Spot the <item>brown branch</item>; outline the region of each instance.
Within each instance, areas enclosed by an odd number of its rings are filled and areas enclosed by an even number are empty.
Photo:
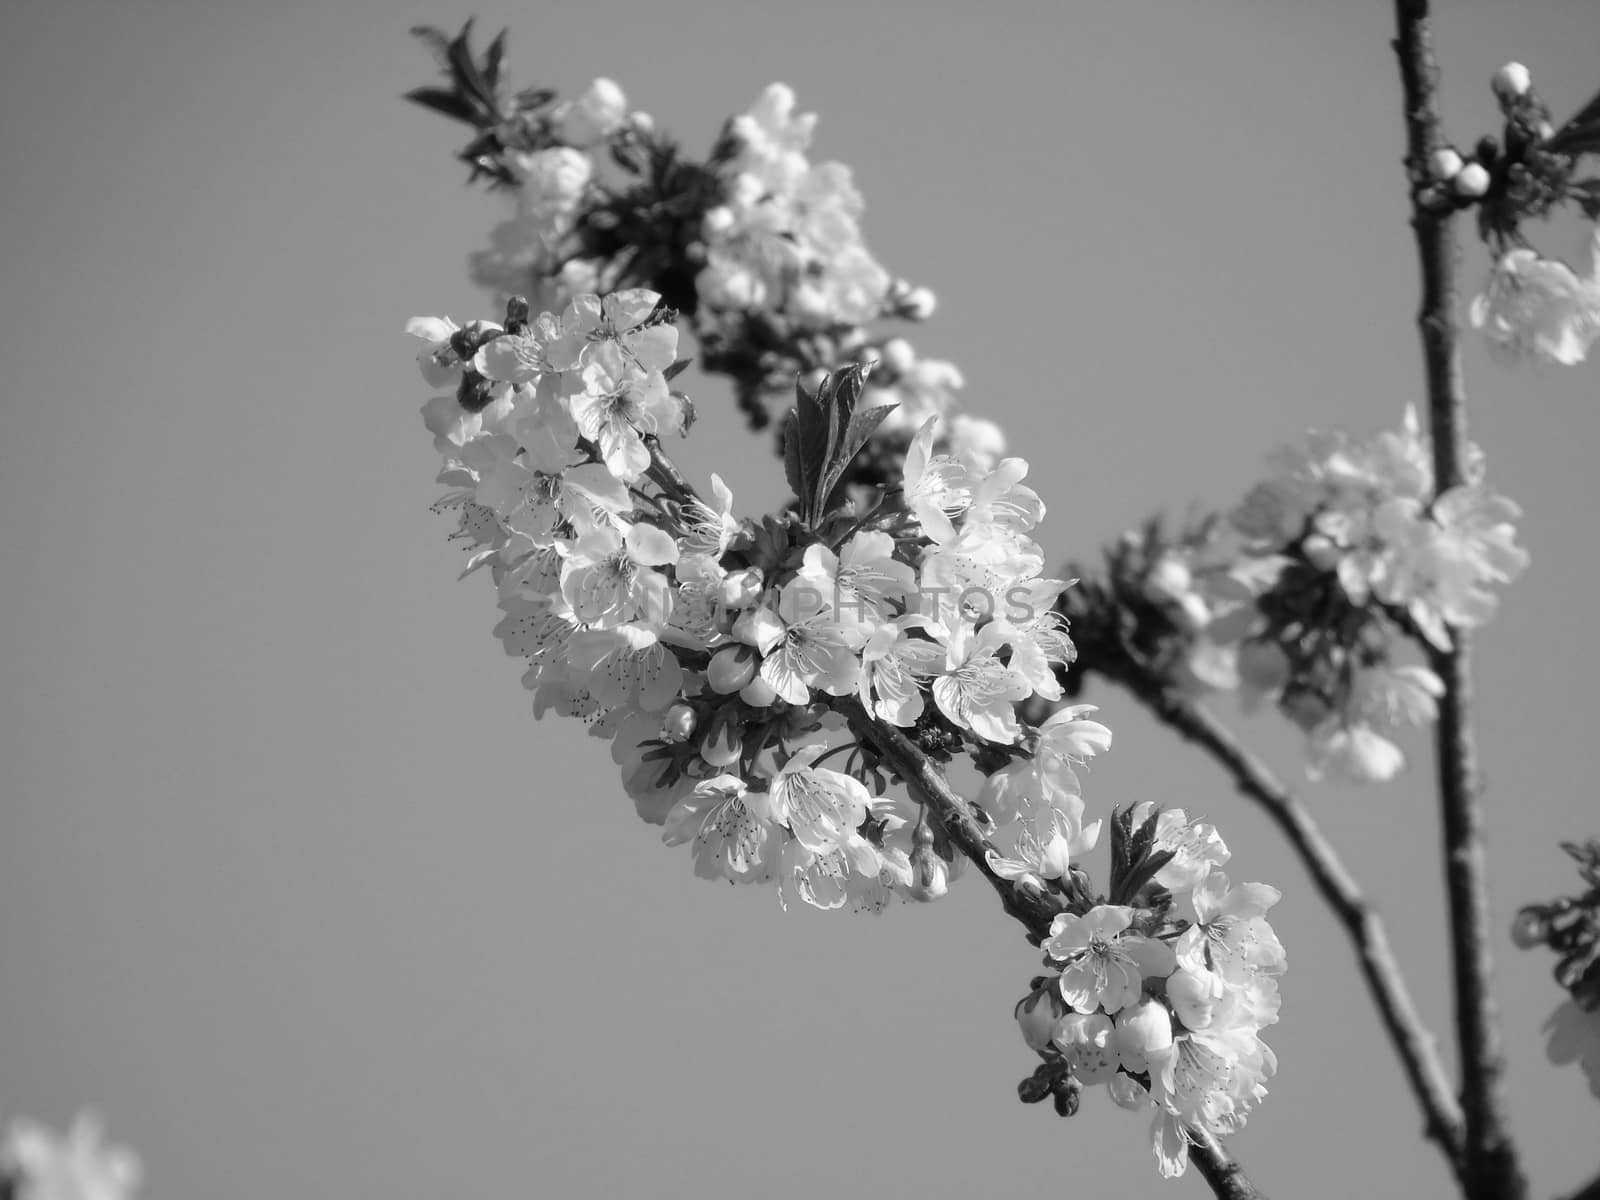
[[[861,744],[872,749],[902,780],[914,796],[931,811],[951,841],[994,886],[1007,912],[1022,923],[1034,945],[1044,940],[1061,906],[1037,889],[1017,886],[995,874],[986,857],[992,848],[984,825],[969,802],[952,789],[939,768],[918,745],[897,727],[873,719],[857,701],[849,699],[836,702],[836,708],[846,716],[851,730]],[[1215,1137],[1202,1130],[1190,1129],[1190,1158],[1220,1200],[1267,1200],[1241,1167]]]
[[[1209,712],[1141,666],[1132,664],[1116,675],[1165,725],[1207,751],[1229,772],[1241,792],[1261,806],[1286,835],[1316,887],[1351,941],[1369,990],[1424,1116],[1424,1134],[1439,1145],[1453,1171],[1459,1172],[1463,1140],[1463,1117],[1438,1054],[1435,1039],[1425,1026],[1410,995],[1382,921],[1307,810],[1233,734]]]
[[[1445,685],[1435,734],[1453,964],[1453,982],[1466,1142],[1461,1174],[1462,1191],[1475,1200],[1519,1200],[1528,1190],[1509,1127],[1498,1014],[1493,994],[1486,849],[1480,779],[1471,722],[1470,646],[1464,632],[1452,629],[1453,650],[1431,652],[1432,666]],[[1456,319],[1454,215],[1425,201],[1429,158],[1442,143],[1427,0],[1396,0],[1397,35],[1395,43],[1403,85],[1413,228],[1421,270],[1422,296],[1417,320],[1423,351],[1437,493],[1461,484],[1467,443],[1464,387]]]
[[[986,859],[992,848],[985,825],[967,800],[952,789],[939,768],[920,747],[895,726],[872,719],[854,699],[839,701],[837,707],[846,717],[858,741],[871,748],[933,814],[951,842],[966,856],[994,887],[1007,911],[1024,925],[1033,944],[1040,944],[1048,935],[1053,918],[1064,909],[1036,888],[1017,887],[997,874]]]
[[[1219,1200],[1266,1200],[1265,1194],[1256,1187],[1240,1166],[1214,1136],[1202,1130],[1190,1129],[1189,1157]]]
[[[664,452],[656,435],[648,433],[643,439],[651,457],[651,464],[646,470],[646,476],[659,487],[671,499],[681,504],[688,504],[699,498],[693,486]]]

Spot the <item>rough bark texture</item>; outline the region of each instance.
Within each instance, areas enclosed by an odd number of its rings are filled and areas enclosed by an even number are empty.
[[[1503,1052],[1492,986],[1493,972],[1481,784],[1471,724],[1470,647],[1465,634],[1453,629],[1453,650],[1433,653],[1433,666],[1445,685],[1435,732],[1453,964],[1453,981],[1465,1140],[1458,1178],[1470,1200],[1522,1200],[1528,1192],[1506,1117]],[[1413,226],[1423,286],[1418,322],[1422,345],[1437,492],[1460,484],[1467,441],[1465,399],[1456,320],[1454,212],[1427,202],[1427,165],[1432,152],[1442,145],[1427,0],[1396,0],[1397,36],[1395,42],[1403,86]]]

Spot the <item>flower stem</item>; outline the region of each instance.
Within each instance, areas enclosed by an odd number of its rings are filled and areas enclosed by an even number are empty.
[[[1493,994],[1486,851],[1480,777],[1471,722],[1470,646],[1464,631],[1452,630],[1452,650],[1431,652],[1432,666],[1445,685],[1436,728],[1436,748],[1453,964],[1453,981],[1466,1143],[1458,1174],[1463,1193],[1475,1200],[1519,1200],[1527,1195],[1527,1184],[1509,1128],[1498,1014]],[[1462,482],[1466,446],[1465,392],[1454,309],[1456,304],[1454,216],[1425,202],[1430,155],[1442,145],[1428,0],[1396,0],[1397,36],[1394,43],[1403,85],[1413,227],[1419,258],[1422,292],[1418,323],[1423,350],[1437,495]]]

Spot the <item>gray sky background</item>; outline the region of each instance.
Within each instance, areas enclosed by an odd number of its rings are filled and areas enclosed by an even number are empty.
[[[406,317],[488,315],[463,270],[499,208],[462,185],[456,128],[397,99],[434,70],[406,27],[469,15],[447,5],[10,0],[0,61],[0,396],[0,1110],[61,1122],[90,1102],[146,1157],[152,1199],[487,1196],[1204,1195],[1197,1178],[1163,1186],[1148,1155],[1148,1125],[1094,1092],[1072,1123],[1015,1102],[1013,1086],[1032,1067],[1009,1013],[1038,960],[981,886],[877,920],[780,910],[770,892],[709,886],[632,814],[603,744],[532,717],[517,671],[492,638],[493,597],[444,543]],[[480,6],[482,29],[511,25],[514,77],[574,89],[603,72],[695,149],[775,78],[822,115],[816,154],[851,163],[868,199],[867,236],[889,268],[937,288],[942,309],[914,340],[967,372],[969,406],[1004,423],[1051,509],[1041,539],[1060,556],[1086,555],[1152,510],[1232,501],[1272,447],[1319,423],[1365,432],[1396,423],[1421,376],[1388,4],[1173,0],[975,5],[709,2]],[[1506,373],[1468,347],[1473,420],[1498,486],[1524,504],[1533,568],[1481,642],[1479,724],[1490,791],[1496,922],[1573,881],[1556,839],[1600,832],[1593,802],[1596,370]],[[1267,1192],[1305,1199],[1450,1193],[1337,934],[1277,836],[1200,757],[1152,726],[1122,694],[1099,691],[1117,745],[1087,783],[1092,812],[1146,798],[1184,805],[1218,820],[1235,855],[1230,872],[1284,888],[1275,922],[1291,954],[1272,1095],[1235,1148]],[[1311,789],[1316,811],[1382,905],[1421,1005],[1442,1032],[1448,999],[1431,781],[1425,762],[1388,790]],[[1523,59],[1560,115],[1600,86],[1600,19],[1591,0],[1439,4],[1448,127],[1463,144],[1498,124],[1488,77],[1505,58]],[[1539,1026],[1559,1000],[1546,957],[1516,953],[1502,933],[1498,952],[1516,1120],[1542,1195],[1592,1174],[1597,1115],[1577,1072],[1547,1066]],[[684,465],[723,473],[751,513],[779,498],[782,474],[708,386]],[[1248,725],[1269,757],[1298,779],[1298,741],[1269,718]],[[1582,239],[1564,226],[1545,248],[1572,256]]]

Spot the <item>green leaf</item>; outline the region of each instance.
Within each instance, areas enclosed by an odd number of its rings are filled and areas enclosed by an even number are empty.
[[[518,92],[513,99],[516,108],[521,111],[531,111],[544,107],[553,101],[557,94],[555,90],[545,87],[531,87]]]
[[[424,25],[411,27],[409,33],[427,45],[440,69],[448,75],[451,71],[449,48],[450,40],[443,31],[435,27]]]
[[[492,92],[498,91],[502,68],[504,64],[508,30],[503,30],[494,38],[485,54],[482,73]]]
[[[817,483],[827,465],[829,448],[829,415],[824,398],[827,392],[826,382],[815,395],[806,391],[802,383],[796,382],[797,401],[791,420],[796,430],[796,449],[801,487],[796,493],[801,502],[801,512],[808,522],[815,503]]]
[[[664,379],[669,382],[673,380],[691,365],[694,360],[685,358],[674,361],[663,373]]]
[[[1541,148],[1550,152],[1567,154],[1573,156],[1600,148],[1600,99],[1600,94],[1597,94],[1565,123],[1554,135],[1543,143]]]
[[[470,39],[475,18],[469,18],[456,38],[449,43],[448,50],[449,62],[458,87],[472,99],[481,104],[487,113],[498,115],[499,105],[494,89],[480,72],[471,52]]]
[[[1542,145],[1540,149],[1574,158],[1587,153],[1600,153],[1600,121],[1588,127],[1563,132]]]
[[[405,93],[403,98],[438,113],[474,126],[478,124],[477,111],[468,101],[454,91],[438,87],[420,87]]]
[[[1155,875],[1174,859],[1175,851],[1164,850],[1147,855],[1115,882],[1110,899],[1113,904],[1126,905],[1134,902],[1143,888],[1152,881]]]
[[[839,444],[819,485],[818,506],[821,514],[825,514],[838,485],[850,463],[866,444],[881,423],[898,405],[888,404],[851,414]]]
[[[791,410],[789,418],[785,426],[783,439],[784,465],[787,482],[797,499],[803,512],[805,507],[805,485],[799,446],[799,429],[798,414],[796,410]]]

